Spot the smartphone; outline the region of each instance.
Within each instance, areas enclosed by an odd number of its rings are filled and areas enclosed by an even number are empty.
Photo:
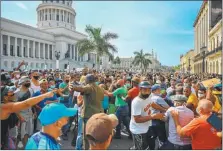
[[[222,131],[222,120],[214,113],[212,113],[212,114],[207,120],[208,123],[212,126],[218,131]]]

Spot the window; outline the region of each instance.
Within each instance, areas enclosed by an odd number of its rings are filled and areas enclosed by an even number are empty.
[[[3,44],[3,55],[7,55],[5,56],[9,55],[7,53],[7,45],[5,44]]]
[[[11,67],[14,68],[14,64],[15,64],[13,60],[11,63]]]
[[[21,47],[17,46],[17,56],[20,56],[20,52],[19,48]]]
[[[10,45],[10,55],[13,56],[14,56],[13,49],[13,45]]]
[[[31,50],[31,48],[29,48],[29,57],[32,57]]]
[[[56,20],[59,21],[59,15],[57,13],[57,17]]]
[[[45,20],[47,20],[47,14],[45,14]]]
[[[8,63],[7,61],[4,61],[4,66],[7,67]]]
[[[23,50],[23,56],[26,57],[27,57],[26,54],[26,47],[24,47]]]
[[[52,61],[52,50],[50,50],[50,56],[49,56]]]
[[[63,20],[63,14],[62,16],[62,22]]]
[[[63,4],[65,4],[65,0],[63,0]]]
[[[40,67],[39,66],[37,62],[36,64],[36,68]]]

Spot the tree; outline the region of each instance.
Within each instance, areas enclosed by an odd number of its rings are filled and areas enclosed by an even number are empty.
[[[135,51],[134,54],[135,55],[134,59],[132,63],[134,63],[132,64],[138,66],[139,64],[142,72],[143,74],[143,71],[146,72],[146,68],[150,65],[148,64],[152,64],[151,60],[147,58],[151,55],[149,53],[145,53],[145,55],[142,48],[139,52]]]
[[[119,36],[115,33],[112,33],[108,32],[104,34],[101,33],[102,28],[95,28],[90,25],[87,25],[85,30],[88,35],[88,38],[78,41],[77,44],[76,44],[79,50],[79,54],[82,56],[87,53],[94,51],[96,51],[97,55],[97,62],[99,61],[99,57],[106,55],[108,56],[110,60],[113,60],[113,57],[112,52],[116,53],[118,51],[115,45],[111,44],[109,41],[113,39],[117,39],[118,37]]]

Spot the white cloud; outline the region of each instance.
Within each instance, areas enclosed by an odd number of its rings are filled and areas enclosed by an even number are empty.
[[[24,10],[28,10],[27,6],[23,3],[21,2],[16,2],[16,5],[22,9]]]

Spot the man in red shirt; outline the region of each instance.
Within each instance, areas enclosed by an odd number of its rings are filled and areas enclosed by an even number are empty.
[[[130,110],[129,115],[131,119],[131,103],[134,98],[138,96],[140,90],[138,84],[139,86],[140,80],[138,77],[134,77],[132,80],[132,84],[133,88],[129,90],[126,98],[125,101],[128,102],[129,110],[129,112]]]

